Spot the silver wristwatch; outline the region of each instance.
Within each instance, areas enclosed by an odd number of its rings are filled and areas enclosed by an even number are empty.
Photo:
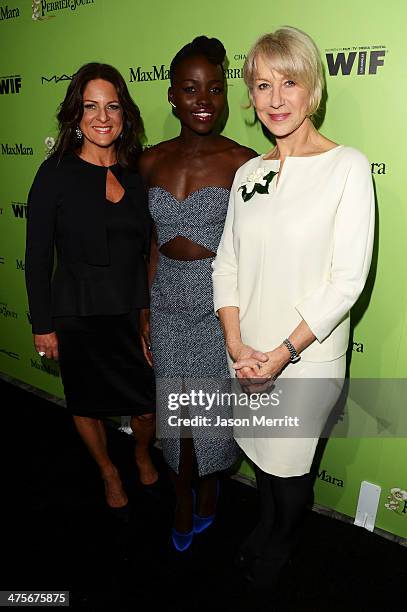
[[[282,344],[286,346],[289,351],[290,355],[290,363],[294,363],[298,362],[301,358],[301,357],[297,352],[295,348],[291,342],[287,339],[285,339]]]

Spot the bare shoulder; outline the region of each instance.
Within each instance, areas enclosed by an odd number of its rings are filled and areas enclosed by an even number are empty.
[[[258,153],[252,149],[248,147],[242,145],[228,138],[224,138],[228,153],[229,153],[233,162],[235,171],[241,166],[251,159],[258,157]]]
[[[170,155],[174,147],[173,141],[166,141],[156,145],[150,146],[145,149],[139,158],[138,163],[138,169],[141,176],[146,184],[149,184],[152,175],[157,165],[164,160],[167,155]]]
[[[237,150],[236,153],[236,158],[237,168],[241,166],[247,162],[248,161],[256,157],[258,157],[258,153],[252,149],[244,146],[239,145]]]

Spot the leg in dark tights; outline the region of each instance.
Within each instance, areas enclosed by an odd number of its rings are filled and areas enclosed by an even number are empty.
[[[254,583],[261,587],[272,586],[273,581],[289,558],[295,548],[307,505],[311,498],[312,492],[312,478],[310,474],[285,478],[267,474],[256,468],[256,480],[261,483],[261,500],[262,508],[259,535],[264,536],[264,546],[262,550],[262,557],[256,561],[253,570]],[[267,519],[267,512],[271,512],[272,516]],[[267,506],[263,505],[265,500]]]
[[[254,466],[259,503],[259,521],[254,529],[243,543],[240,548],[242,554],[247,563],[251,562],[255,559],[263,556],[264,552],[264,548],[271,534],[275,518],[275,504],[270,481],[267,474],[263,472],[256,466]]]

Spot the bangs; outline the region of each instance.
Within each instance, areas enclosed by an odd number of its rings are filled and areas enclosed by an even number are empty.
[[[254,82],[258,77],[266,79],[266,75],[259,74],[257,64],[260,59],[271,69],[296,82],[307,90],[310,96],[310,114],[316,112],[321,99],[323,84],[323,76],[322,65],[318,50],[315,44],[309,36],[299,30],[289,27],[285,27],[271,34],[267,34],[258,39],[248,54],[243,69],[243,78],[250,92],[253,88]]]

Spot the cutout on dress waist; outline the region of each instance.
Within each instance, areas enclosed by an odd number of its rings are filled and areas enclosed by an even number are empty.
[[[204,259],[216,256],[216,252],[203,245],[196,242],[182,235],[177,235],[159,246],[159,251],[165,256],[172,259],[181,260],[186,260]],[[185,247],[185,253],[182,254],[187,257],[175,257],[169,253],[164,252],[161,250],[169,245],[170,247],[174,247],[175,255],[181,255],[182,248]],[[182,239],[181,243],[176,244],[177,239]],[[177,252],[177,246],[181,248],[179,252]]]

